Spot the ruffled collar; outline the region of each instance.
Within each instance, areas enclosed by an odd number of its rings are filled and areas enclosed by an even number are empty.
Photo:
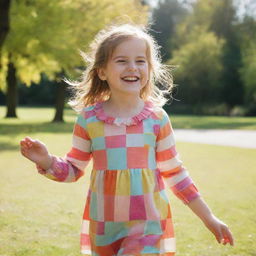
[[[147,102],[144,102],[144,106],[141,112],[138,114],[132,117],[127,118],[123,118],[108,116],[105,112],[103,108],[103,102],[97,102],[93,110],[95,112],[97,119],[103,121],[108,124],[115,124],[119,126],[122,125],[130,126],[139,124],[141,121],[149,117],[149,116],[153,111],[153,103],[149,101],[145,101]]]

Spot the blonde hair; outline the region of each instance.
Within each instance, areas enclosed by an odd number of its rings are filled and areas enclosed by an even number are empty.
[[[149,34],[146,28],[141,26],[128,24],[121,25],[111,26],[106,29],[100,31],[96,36],[94,40],[91,44],[89,54],[81,53],[82,56],[87,64],[87,68],[83,73],[81,82],[73,82],[66,80],[67,84],[71,85],[71,90],[74,91],[74,96],[69,102],[73,109],[79,112],[86,106],[94,105],[97,102],[107,100],[110,96],[111,93],[107,82],[100,79],[98,75],[98,69],[106,66],[107,62],[115,49],[119,44],[127,40],[135,37],[144,40],[146,44],[146,52],[148,60],[150,77],[146,86],[141,89],[140,96],[143,100],[150,100],[154,105],[163,106],[167,101],[167,94],[170,99],[173,86],[173,80],[168,66],[161,63],[159,48],[154,39]]]

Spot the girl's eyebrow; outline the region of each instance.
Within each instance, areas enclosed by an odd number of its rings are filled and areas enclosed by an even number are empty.
[[[113,58],[114,60],[120,58],[128,58],[128,56],[117,56]],[[135,58],[141,58],[146,59],[146,57],[144,56],[138,56]]]

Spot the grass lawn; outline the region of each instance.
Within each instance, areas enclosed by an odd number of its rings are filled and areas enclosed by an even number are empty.
[[[171,113],[170,117],[172,121],[173,125],[174,128],[185,129],[231,129],[252,130],[256,130],[256,117],[237,117],[215,116],[204,116],[182,115],[172,115]]]
[[[170,115],[174,128],[179,129],[237,129],[252,130],[256,130],[256,117],[237,117],[215,116],[177,115]],[[34,108],[18,107],[17,113],[22,122],[19,120],[13,120],[12,122],[3,118],[5,114],[5,107],[0,106],[0,118],[1,130],[10,132],[10,128],[12,131],[14,130],[23,132],[23,128],[28,129],[27,125],[29,124],[30,131],[34,129],[38,130],[38,129],[46,131],[49,127],[49,131],[55,130],[54,125],[50,126],[46,123],[53,119],[54,114],[54,110],[51,108]],[[75,116],[74,111],[70,110],[66,110],[66,115],[65,120],[70,123],[64,127],[68,128],[70,124],[71,126]],[[38,122],[42,123],[38,128]],[[38,110],[40,110],[40,115],[38,115]]]
[[[0,119],[0,256],[79,256],[79,238],[81,219],[87,191],[90,172],[88,168],[84,177],[75,183],[58,183],[47,179],[37,173],[33,164],[19,154],[19,140],[27,135],[42,140],[47,144],[49,151],[60,156],[65,154],[70,147],[72,129],[74,117],[71,111],[67,111],[65,115],[66,124],[52,124],[46,123],[53,118],[53,111],[49,109],[24,109],[19,109],[20,120],[10,120]],[[194,214],[170,193],[170,197],[177,240],[177,256],[256,256],[255,231],[256,199],[256,188],[255,184],[256,176],[255,168],[256,164],[256,150],[190,143],[178,143],[177,147],[185,166],[189,169],[191,175],[203,196],[216,215],[229,225],[235,237],[235,247],[219,245]],[[3,109],[0,109],[0,116],[3,116]]]

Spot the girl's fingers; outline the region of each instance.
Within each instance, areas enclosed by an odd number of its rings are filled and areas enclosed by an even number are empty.
[[[21,153],[23,156],[27,156],[26,151],[21,151]]]
[[[27,156],[27,149],[25,148],[21,148],[21,150],[20,150],[22,155],[25,156]]]
[[[221,243],[223,243],[223,237],[221,233],[221,231],[216,237],[218,242]]]
[[[224,231],[224,238],[226,243],[228,243],[233,246],[234,244],[234,240],[232,234],[228,228],[228,226]]]
[[[41,144],[38,140],[35,140],[29,137],[25,137],[22,141],[21,139],[20,145],[29,149],[30,148],[34,145],[38,145],[37,146]]]
[[[234,244],[232,233],[230,231],[227,226],[224,226],[222,229],[222,239],[221,243],[224,245],[226,245],[228,243],[233,246]]]
[[[25,139],[26,143],[31,144],[33,144],[35,140],[31,139],[33,138],[27,137]]]
[[[23,141],[20,141],[21,150],[24,149],[22,150],[27,149],[29,148],[29,144],[28,146],[26,142],[24,141],[26,140],[21,140]]]

